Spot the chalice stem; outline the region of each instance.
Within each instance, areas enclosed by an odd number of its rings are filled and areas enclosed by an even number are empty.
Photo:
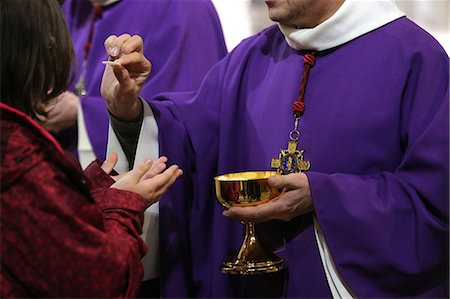
[[[267,259],[272,257],[272,255],[267,253],[263,248],[261,244],[257,238],[254,223],[250,222],[244,222],[245,228],[244,239],[240,249],[237,256],[237,260],[241,262],[248,262],[255,263],[267,260]]]

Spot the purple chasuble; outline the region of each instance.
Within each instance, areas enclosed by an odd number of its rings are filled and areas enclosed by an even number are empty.
[[[317,219],[338,272],[350,290],[358,298],[425,297],[448,297],[448,255],[449,127],[448,112],[449,58],[440,45],[427,33],[403,17],[336,48],[320,53],[310,72],[305,97],[306,111],[299,124],[300,133],[299,148],[304,150],[305,160],[311,161],[311,169],[307,172]],[[166,279],[173,274],[189,284],[189,295],[197,298],[252,297],[324,298],[331,297],[315,239],[312,214],[298,217],[289,222],[273,221],[258,225],[257,231],[270,248],[287,260],[288,269],[279,273],[242,277],[225,275],[220,272],[221,263],[237,251],[243,237],[243,227],[238,221],[222,216],[223,209],[215,198],[213,180],[214,175],[231,172],[255,170],[270,170],[270,163],[287,145],[288,135],[293,126],[292,105],[297,95],[303,68],[303,53],[289,48],[277,25],[245,40],[223,60],[213,67],[196,93],[168,93],[150,101],[159,129],[160,152],[182,167],[185,173],[160,203],[161,239],[161,268],[164,289],[176,287],[175,280]],[[191,244],[186,249],[173,250],[176,244]],[[178,230],[188,234],[181,236],[171,233]],[[192,256],[186,261],[186,252]],[[170,297],[166,290],[163,296]]]
[[[110,35],[120,35],[126,33],[133,35],[140,35],[144,41],[144,54],[152,62],[152,73],[141,94],[144,98],[150,98],[163,91],[181,91],[196,90],[207,71],[226,54],[226,48],[219,20],[211,0],[154,0],[150,1],[130,0],[122,0],[105,7],[95,23],[93,38],[87,61],[86,84],[87,95],[80,97],[87,131],[96,156],[100,159],[105,159],[108,129],[108,115],[105,103],[100,93],[101,80],[105,66],[100,61],[108,59],[104,46],[105,39]],[[84,53],[84,46],[87,41],[92,17],[92,4],[87,0],[66,0],[63,9],[73,41],[77,60],[78,71],[72,86],[71,91],[78,80],[81,72]]]

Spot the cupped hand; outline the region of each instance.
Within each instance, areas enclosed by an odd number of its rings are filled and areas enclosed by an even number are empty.
[[[151,168],[141,177],[141,181],[146,179],[151,178],[160,173],[166,168],[166,163],[168,160],[166,156],[161,156],[156,160],[152,161]],[[106,174],[110,174],[116,165],[118,161],[118,155],[116,152],[112,152],[106,160],[102,163],[101,168]],[[117,175],[111,177],[116,181],[127,174],[128,172]]]
[[[118,37],[114,35],[109,36],[104,43],[106,51],[110,59],[118,63],[113,65],[106,65],[101,84],[101,93],[105,100],[109,110],[115,117],[125,120],[133,120],[138,118],[142,108],[138,98],[143,87],[151,71],[151,63],[143,54],[143,41],[141,37],[137,35],[131,36],[128,34],[123,34]]]
[[[165,162],[155,162],[160,166],[154,166],[154,161],[148,158],[146,161],[140,164],[132,170],[121,176],[111,187],[112,188],[134,192],[142,196],[145,200],[148,206],[158,201],[167,190],[183,172],[177,165],[173,165],[166,169],[165,168]]]
[[[277,219],[275,220],[289,221],[296,217],[313,211],[314,210],[307,176],[303,173],[295,173],[281,176],[274,176],[269,178],[268,182],[270,186],[280,189],[282,192],[279,196],[266,203],[255,206],[245,207],[233,207],[223,212],[223,215],[246,222],[250,222],[257,223]]]

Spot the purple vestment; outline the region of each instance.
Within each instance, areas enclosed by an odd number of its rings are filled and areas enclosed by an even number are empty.
[[[211,66],[223,57],[226,53],[226,48],[218,16],[210,0],[153,0],[149,1],[129,0],[122,0],[104,8],[102,13],[95,23],[93,38],[87,61],[86,86],[87,96],[80,97],[89,138],[97,157],[101,159],[105,159],[108,128],[108,115],[105,103],[100,94],[100,88],[104,67],[101,61],[108,59],[103,43],[108,36],[113,34],[118,36],[124,33],[140,35],[144,41],[144,54],[152,63],[152,75],[141,93],[143,97],[149,98],[162,91],[184,91],[197,89],[202,79]],[[77,60],[78,71],[73,86],[78,81],[82,67],[85,43],[87,42],[92,15],[92,4],[87,0],[66,0],[63,7],[70,32],[72,36]]]
[[[448,110],[449,60],[444,50],[432,37],[406,18],[403,17],[342,45],[320,53],[310,72],[305,96],[306,110],[299,124],[300,133],[299,148],[304,150],[304,159],[311,161],[311,169],[307,172],[317,219],[338,272],[347,286],[358,298],[427,297],[448,297],[448,247],[449,131]],[[276,253],[288,261],[288,270],[280,273],[242,277],[224,275],[220,271],[220,263],[237,251],[242,240],[243,226],[237,221],[224,217],[214,194],[213,177],[218,174],[252,170],[269,170],[271,159],[277,157],[280,149],[287,147],[288,135],[293,126],[292,105],[297,95],[303,68],[303,53],[289,47],[276,25],[244,41],[222,61],[212,68],[196,93],[168,93],[150,101],[159,129],[160,152],[182,167],[185,173],[160,204],[161,238],[161,267],[165,298],[174,295],[169,291],[185,275],[189,297],[255,297],[324,298],[330,295],[313,231],[313,215],[300,216],[288,222],[274,221],[258,225],[257,231]],[[185,250],[192,256],[184,261],[185,253],[173,249],[181,243],[191,244]],[[182,230],[189,235],[181,239],[170,232]]]

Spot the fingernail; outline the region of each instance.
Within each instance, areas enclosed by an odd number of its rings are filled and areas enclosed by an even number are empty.
[[[117,57],[119,53],[118,54],[119,50],[117,46],[113,46],[111,47],[110,48],[110,55],[114,57]]]
[[[145,164],[150,165],[152,163],[152,159],[148,158],[145,160]]]

